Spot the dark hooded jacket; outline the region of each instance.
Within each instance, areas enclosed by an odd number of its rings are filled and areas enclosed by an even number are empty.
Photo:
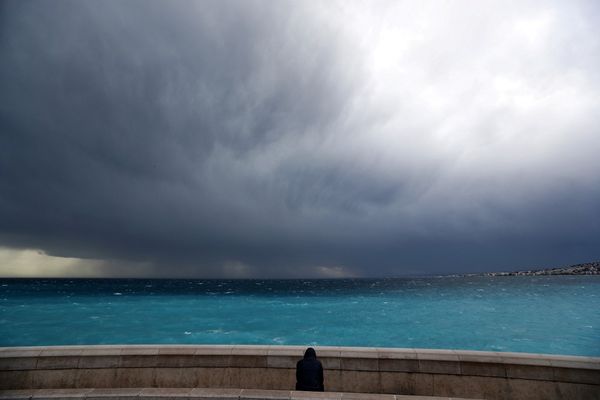
[[[296,386],[296,390],[313,391],[324,391],[323,368],[321,362],[317,359],[315,350],[312,348],[308,348],[305,353],[303,359],[297,362],[296,373],[296,377],[297,381]]]

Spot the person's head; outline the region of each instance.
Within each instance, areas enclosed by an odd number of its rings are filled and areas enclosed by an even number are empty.
[[[304,354],[304,358],[316,358],[316,354],[315,350],[311,347],[307,348],[307,349]]]

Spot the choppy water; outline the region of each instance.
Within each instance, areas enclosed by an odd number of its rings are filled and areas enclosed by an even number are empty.
[[[600,276],[559,276],[555,277],[496,277],[318,280],[5,280],[0,280],[0,346],[86,344],[277,344],[439,348],[529,352],[600,356]]]

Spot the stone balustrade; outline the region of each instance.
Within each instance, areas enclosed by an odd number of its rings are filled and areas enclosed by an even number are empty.
[[[306,347],[290,346],[149,346],[72,346],[0,348],[0,389],[131,388],[220,388],[292,390],[295,383],[295,364],[301,357]],[[333,347],[315,347],[325,370],[325,388],[331,392],[345,392],[497,399],[600,399],[600,358],[532,354],[442,350]]]

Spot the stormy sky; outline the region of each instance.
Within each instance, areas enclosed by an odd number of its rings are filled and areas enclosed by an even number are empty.
[[[0,3],[0,276],[293,277],[393,276],[560,266],[600,259],[600,7],[597,1],[366,1],[4,1]]]

